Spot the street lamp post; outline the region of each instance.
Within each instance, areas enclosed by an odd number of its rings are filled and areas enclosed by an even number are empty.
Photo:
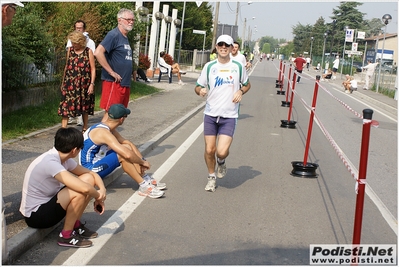
[[[150,18],[152,18],[152,14],[148,14],[147,17],[147,21],[146,21],[147,23],[146,30],[146,34],[145,49],[145,53],[143,54],[148,55],[147,51],[148,45],[148,38],[149,24]],[[150,20],[152,21],[152,19]]]
[[[382,20],[385,25],[383,41],[382,51],[381,54],[381,58],[379,64],[379,70],[377,82],[376,91],[378,93],[380,79],[381,71],[382,59],[383,61],[384,47],[385,43],[386,33],[387,26],[392,19],[392,16],[389,14],[385,14],[382,18]]]
[[[239,8],[244,5],[251,5],[252,3],[252,1],[249,1],[245,4],[239,5],[239,2],[237,2],[236,15],[235,22],[235,26],[237,26],[239,12]]]
[[[178,53],[178,63],[180,64],[181,49],[182,45],[182,39],[184,24],[185,15],[186,5],[186,1],[184,1],[183,6],[183,10],[181,23],[180,34],[179,48]]]
[[[324,42],[323,47],[322,60],[321,69],[324,70],[324,63],[325,47],[327,35],[327,32],[325,32],[324,35]],[[324,71],[321,72],[324,73]]]
[[[310,59],[312,63],[312,49],[313,45],[314,37],[311,37],[311,42],[310,55]]]
[[[341,70],[340,75],[341,73],[341,77],[342,79],[343,66],[345,54],[346,37],[346,32],[349,28],[349,26],[346,26],[344,27],[345,35],[343,50],[341,64]]]
[[[159,31],[159,25],[161,20],[164,19],[164,15],[163,13],[158,11],[158,12],[155,13],[155,17],[157,21],[156,41],[155,52],[155,57],[158,57],[160,51],[158,51],[159,49]],[[157,62],[155,59],[153,63],[154,69],[155,69],[157,65],[156,66]]]
[[[165,16],[164,19],[167,25],[166,42],[166,51],[168,51],[169,46],[170,30],[171,23],[173,20],[174,19],[170,16]]]
[[[146,47],[147,45],[148,29],[148,19],[149,9],[143,6],[141,6],[137,9],[139,14],[140,15],[142,20],[143,20],[147,23],[146,40]],[[147,51],[145,51],[145,56],[147,53]],[[140,44],[139,46],[139,51],[140,49]]]

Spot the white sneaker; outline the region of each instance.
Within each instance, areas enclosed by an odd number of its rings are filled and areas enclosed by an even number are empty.
[[[154,178],[147,174],[145,174],[142,178],[146,181],[150,183],[154,186],[160,190],[162,190],[166,188],[166,183],[161,183],[156,181]]]
[[[82,115],[78,117],[77,120],[77,126],[83,126],[83,122]]]
[[[219,162],[217,167],[216,174],[217,178],[222,178],[226,175],[227,171],[226,162],[222,163],[224,164],[219,164]]]
[[[75,123],[75,119],[73,117],[69,117],[68,120],[67,124],[71,124]]]
[[[147,82],[151,82],[153,81],[147,78]]]
[[[216,189],[216,177],[212,176],[208,176],[208,182],[205,188],[206,191],[214,192]]]
[[[184,85],[184,84],[181,80],[177,83],[180,85]]]
[[[151,198],[159,198],[163,196],[164,194],[164,192],[159,190],[159,189],[149,183],[146,182],[145,185],[143,185],[139,186],[139,190],[138,191],[139,195],[143,196],[147,196]]]

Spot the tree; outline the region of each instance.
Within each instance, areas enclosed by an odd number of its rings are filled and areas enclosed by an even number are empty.
[[[336,20],[336,26],[337,30],[335,36],[334,36],[337,41],[337,44],[334,50],[338,51],[342,51],[344,45],[345,39],[345,28],[347,25],[349,29],[353,29],[362,30],[366,28],[366,24],[363,18],[364,14],[357,10],[357,7],[362,5],[362,3],[356,2],[341,2],[337,9],[333,9],[333,16],[329,17],[333,20]],[[360,45],[358,49],[361,49]]]
[[[375,18],[366,21],[367,26],[365,31],[367,37],[373,36],[377,36],[381,34],[382,32],[381,28],[382,29],[385,26],[381,19]]]
[[[43,10],[40,5],[33,3],[26,3],[25,7],[19,9],[13,19],[13,24],[4,28],[2,32],[2,90],[24,89],[23,80],[29,80],[30,69],[23,69],[23,66],[33,65],[43,73],[46,73],[47,64],[53,57],[53,44],[52,39],[44,22],[43,15]]]
[[[183,35],[181,47],[185,50],[201,49],[202,51],[204,37],[203,35],[195,34],[194,35],[193,30],[205,30],[206,32],[205,49],[208,48],[210,49],[212,45],[212,37],[213,20],[212,7],[208,2],[204,2],[198,7],[195,2],[186,2],[185,16],[184,21]],[[178,10],[178,14],[182,15],[184,3],[182,2],[162,2],[161,7],[162,11],[162,4],[168,4],[170,9],[174,8]],[[180,30],[176,37],[176,47],[180,46]]]

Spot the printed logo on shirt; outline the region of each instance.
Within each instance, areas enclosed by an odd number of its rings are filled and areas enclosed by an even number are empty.
[[[215,76],[215,80],[214,87],[215,87],[227,84],[231,84],[230,85],[234,84],[234,81],[232,76],[229,76],[224,78],[217,76],[216,78]]]

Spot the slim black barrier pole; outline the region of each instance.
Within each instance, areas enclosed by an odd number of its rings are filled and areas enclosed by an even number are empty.
[[[288,107],[290,106],[290,102],[288,100],[290,86],[291,76],[292,68],[292,64],[290,64],[289,69],[288,80],[287,85],[286,96],[286,100],[284,101],[282,101],[282,105],[280,105],[284,107]]]
[[[296,121],[292,121],[290,120],[292,111],[293,100],[294,98],[295,82],[293,82],[293,86],[291,92],[291,99],[290,106],[288,114],[288,119],[286,120],[281,120],[281,123],[280,127],[285,128],[295,129],[296,128],[295,123],[296,125]],[[294,74],[293,79],[296,80],[296,74],[294,71]]]

